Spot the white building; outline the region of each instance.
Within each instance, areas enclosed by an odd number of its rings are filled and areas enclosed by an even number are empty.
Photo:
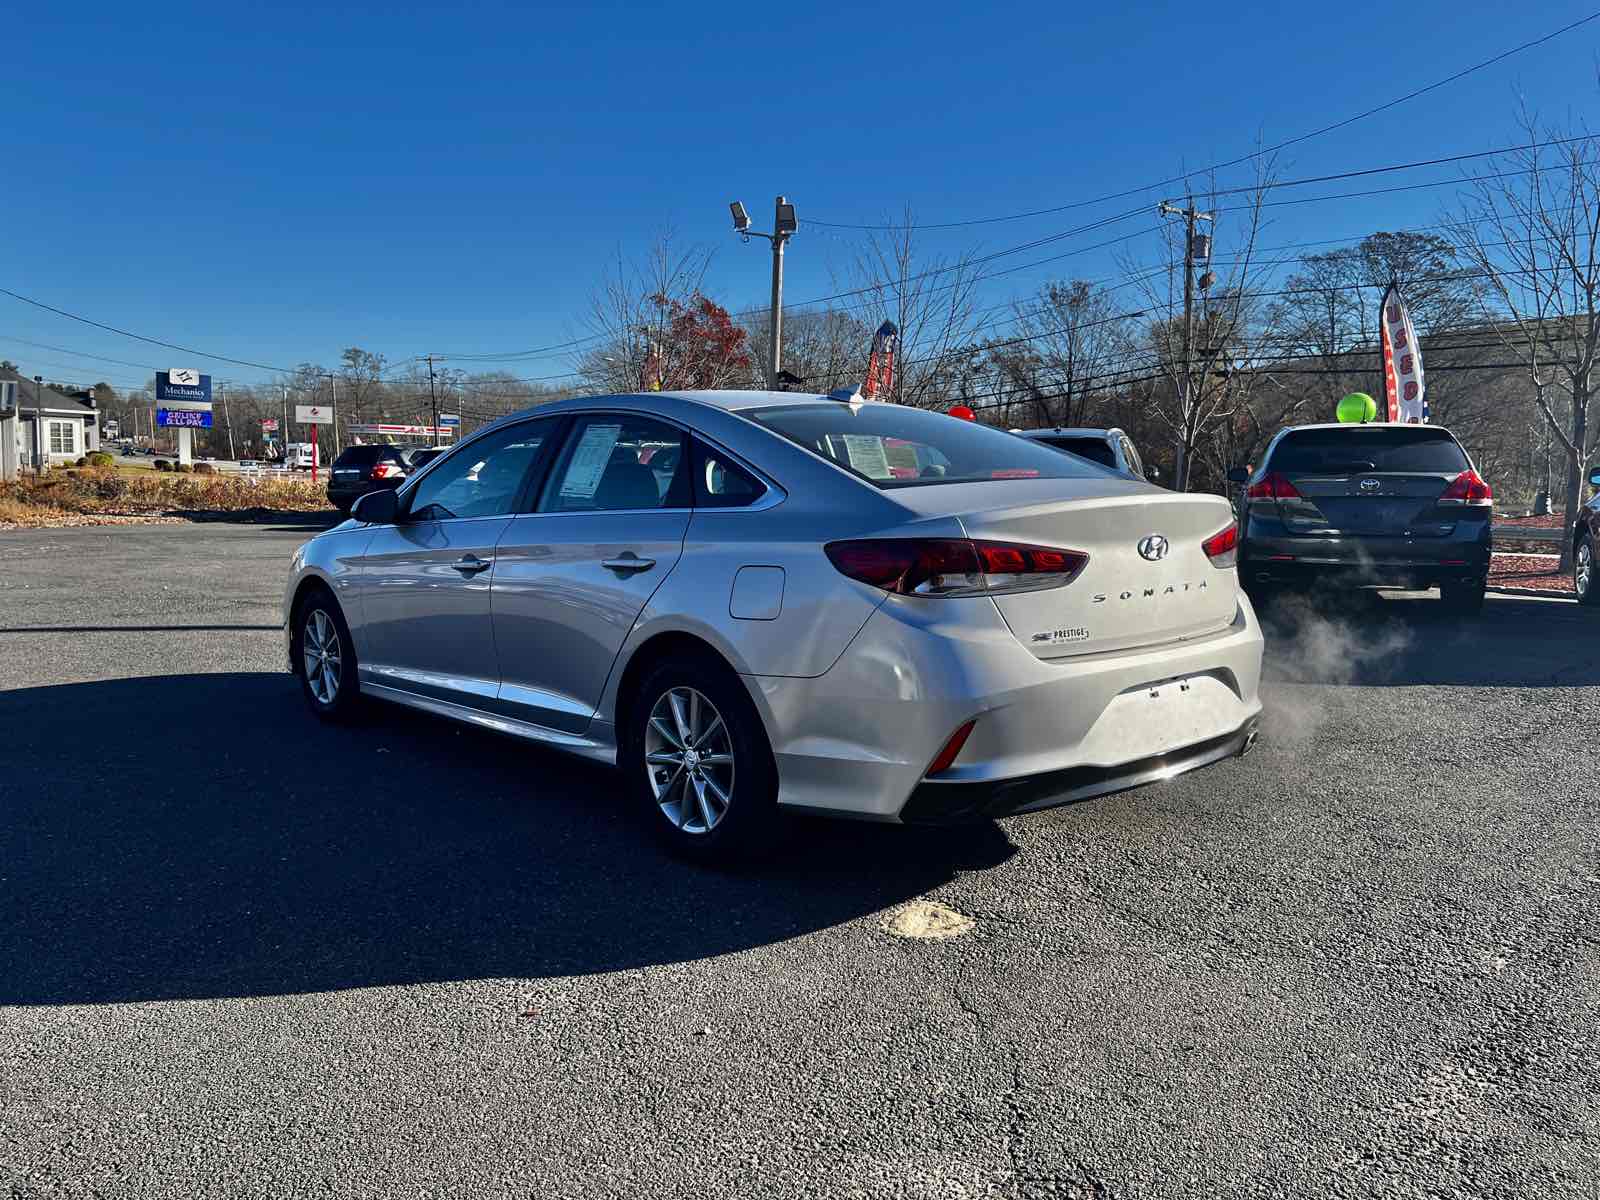
[[[17,372],[0,367],[0,405],[14,403],[14,407],[0,408],[0,479],[14,479],[19,470],[36,469],[40,458],[50,466],[71,465],[79,458],[99,448],[99,414],[91,397],[68,395],[37,384]]]

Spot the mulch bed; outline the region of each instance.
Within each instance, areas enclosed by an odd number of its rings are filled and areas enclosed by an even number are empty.
[[[1559,556],[1552,554],[1510,554],[1496,553],[1492,555],[1489,582],[1491,587],[1511,587],[1568,596],[1575,595],[1571,574],[1558,572]]]

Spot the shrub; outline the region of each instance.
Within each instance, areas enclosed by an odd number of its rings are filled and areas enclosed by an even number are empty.
[[[170,461],[158,458],[154,461],[153,466],[154,470],[161,472],[167,472],[173,470],[173,465]]]
[[[217,474],[216,468],[210,463],[201,462],[194,465],[193,470],[196,475],[213,475]]]
[[[173,470],[179,473],[186,474],[191,474],[195,471],[193,465],[180,462],[173,466]]]
[[[115,460],[111,454],[103,451],[94,451],[87,456],[87,465],[94,468],[112,468]]]
[[[83,468],[88,465],[88,461],[86,457],[79,456],[75,461],[73,465],[78,468]]]

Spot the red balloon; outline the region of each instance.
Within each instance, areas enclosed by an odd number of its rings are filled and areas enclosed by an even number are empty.
[[[948,414],[959,419],[971,421],[976,421],[976,415],[974,411],[971,407],[964,405],[956,405],[948,410]]]

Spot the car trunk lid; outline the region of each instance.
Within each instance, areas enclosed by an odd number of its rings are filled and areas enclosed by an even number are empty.
[[[1233,516],[1227,502],[1217,496],[1172,494],[1142,488],[1127,494],[1047,501],[960,514],[963,528],[971,538],[1073,549],[1089,555],[1082,572],[1068,585],[1043,590],[995,594],[994,601],[1015,637],[1042,659],[1057,659],[1164,643],[1202,635],[1229,626],[1237,612],[1236,571],[1213,566],[1201,543],[1229,526]]]

